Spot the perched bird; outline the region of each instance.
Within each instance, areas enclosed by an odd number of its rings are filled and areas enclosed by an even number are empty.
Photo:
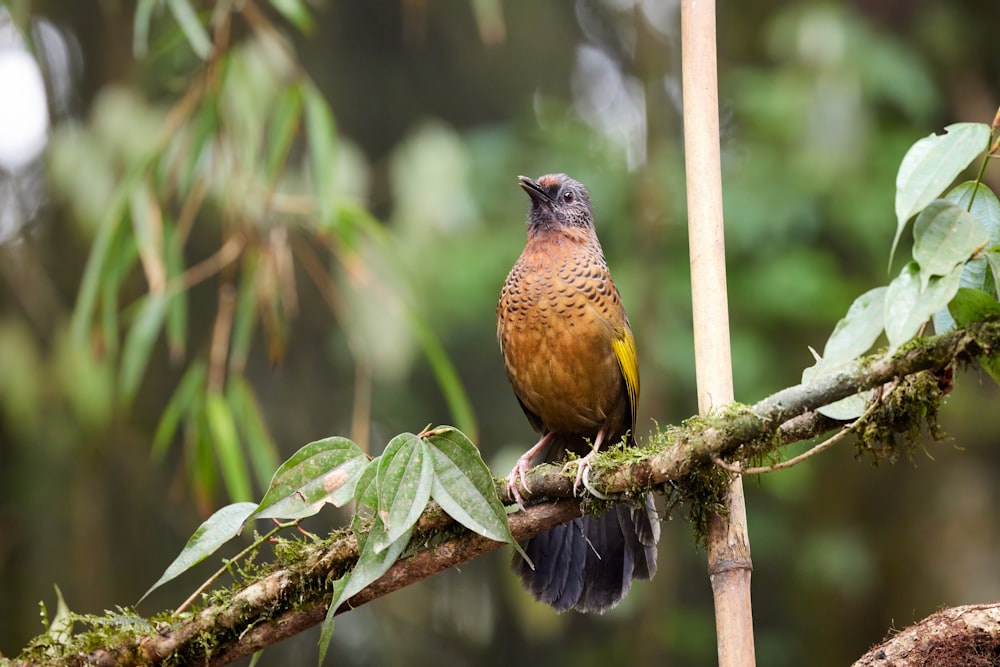
[[[508,377],[516,396],[532,426],[542,438],[520,458],[507,479],[512,496],[523,506],[517,482],[526,490],[525,473],[537,456],[541,462],[561,462],[570,451],[583,456],[566,464],[565,468],[576,467],[575,491],[600,446],[633,439],[639,383],[635,341],[618,291],[613,282],[596,233],[589,193],[582,184],[563,174],[552,174],[535,180],[519,175],[519,186],[531,197],[526,246],[504,283],[497,308],[497,334]],[[634,578],[649,579],[655,574],[659,522],[649,495],[641,507],[618,504],[598,517],[586,515],[533,537],[524,547],[536,569],[515,555],[513,564],[529,593],[560,611],[602,612],[616,605],[626,595]]]

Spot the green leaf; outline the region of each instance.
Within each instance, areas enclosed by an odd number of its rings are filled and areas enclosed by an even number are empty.
[[[244,457],[241,450],[238,434],[230,407],[221,393],[212,390],[207,396],[205,407],[206,411],[205,415],[213,446],[220,465],[222,475],[229,497],[236,501],[246,501],[252,498],[250,478]]]
[[[312,31],[314,27],[314,22],[305,5],[301,0],[270,0],[270,4],[277,11],[290,23],[303,33],[308,33]]]
[[[1000,305],[994,297],[982,290],[965,288],[961,288],[948,306],[950,312],[957,324],[963,327],[973,323],[1000,318]],[[1000,382],[1000,354],[995,353],[985,355],[980,358],[980,364],[998,385]]]
[[[185,372],[162,414],[153,439],[152,450],[153,458],[162,459],[168,448],[184,415],[188,414],[195,402],[196,397],[203,388],[207,372],[204,362],[199,360],[192,363]]]
[[[823,352],[823,360],[830,362],[837,362],[855,359],[869,350],[883,331],[886,293],[887,287],[878,287],[864,293],[855,299],[844,318],[838,322],[826,343]]]
[[[1000,249],[995,248],[986,253],[986,259],[993,275],[995,292],[1000,295]]]
[[[208,58],[212,49],[212,44],[208,34],[198,17],[196,11],[188,0],[167,0],[169,7],[195,54],[203,60]]]
[[[360,553],[358,561],[352,571],[334,583],[334,594],[321,630],[320,647],[320,664],[322,664],[332,633],[334,615],[341,604],[383,576],[403,552],[408,544],[413,528],[409,528],[382,550],[376,552],[375,543],[385,540],[385,528],[380,520],[376,520],[371,527],[371,533]]]
[[[250,461],[259,484],[263,487],[267,486],[279,464],[278,450],[266,426],[252,388],[243,375],[231,375],[227,383],[226,396],[246,443]]]
[[[278,97],[269,123],[268,140],[265,149],[265,173],[269,183],[275,183],[285,162],[288,152],[299,126],[302,114],[302,95],[300,87],[294,85],[289,87]]]
[[[975,181],[965,181],[954,188],[943,198],[954,203],[974,216],[985,227],[989,247],[1000,244],[1000,201],[990,188],[984,184],[979,183],[973,200]]]
[[[307,444],[278,468],[255,516],[261,518],[295,519],[310,516],[318,512],[326,501],[339,507],[353,499],[356,484],[368,459],[355,443],[343,437],[335,436]]]
[[[510,543],[530,564],[530,560],[510,533],[506,511],[496,494],[492,475],[474,444],[461,432],[451,427],[437,427],[424,437],[434,470],[431,497],[439,503],[446,513],[467,528],[494,541]]]
[[[137,0],[135,11],[133,25],[133,54],[136,59],[141,59],[147,54],[148,46],[149,27],[154,9],[159,4],[160,0]]]
[[[959,289],[963,265],[957,265],[947,276],[936,276],[931,278],[926,289],[922,291],[919,276],[920,270],[917,262],[909,262],[903,269],[899,276],[890,283],[886,295],[885,326],[886,334],[890,344],[889,350],[890,354],[916,335],[923,324],[938,310],[946,306]]]
[[[332,225],[336,219],[335,195],[333,185],[335,154],[337,143],[335,122],[327,102],[320,92],[312,85],[305,85],[302,90],[309,156],[314,190],[321,227]]]
[[[151,592],[188,570],[216,551],[222,545],[238,535],[246,519],[257,507],[256,503],[242,502],[222,507],[206,520],[193,534],[180,553],[155,583],[143,595],[139,602],[146,598]]]
[[[258,313],[259,257],[255,251],[247,251],[242,267],[242,274],[234,317],[230,345],[229,365],[231,372],[242,375],[249,353]]]
[[[946,275],[952,271],[956,265],[965,263],[973,254],[987,243],[986,229],[976,218],[955,204],[941,198],[932,202],[920,212],[914,225],[914,239],[913,256],[920,266],[921,287],[925,290],[930,277]]]
[[[166,337],[172,360],[176,361],[182,359],[185,351],[188,326],[188,302],[186,289],[181,288],[174,291],[167,290],[170,295],[167,305],[166,320]],[[181,276],[185,269],[183,255],[183,249],[177,237],[176,226],[172,224],[164,224],[164,258],[168,282]]]
[[[123,349],[119,379],[122,402],[126,405],[130,404],[137,391],[150,357],[155,342],[162,327],[166,311],[166,296],[163,292],[150,294],[143,298],[126,338]]]
[[[986,147],[990,134],[989,126],[979,123],[958,123],[947,126],[943,135],[932,134],[916,142],[908,151],[901,162],[896,181],[895,211],[897,216],[897,229],[890,252],[890,264],[900,237],[908,220],[940,196],[951,183]]]
[[[429,501],[434,474],[432,463],[422,439],[411,433],[403,433],[392,439],[387,445],[380,459],[376,479],[378,494],[378,514],[386,529],[375,544],[375,551],[380,552],[412,528]]]
[[[352,519],[352,529],[358,542],[359,553],[364,548],[368,537],[366,522],[376,518],[375,511],[378,505],[377,471],[381,462],[381,457],[377,457],[368,463],[359,476],[355,488],[356,511]]]
[[[424,352],[447,403],[450,412],[461,430],[474,434],[477,430],[475,414],[468,396],[455,367],[437,336],[418,314],[407,309],[406,316],[411,329]]]
[[[73,622],[72,613],[65,600],[61,590],[58,585],[54,585],[57,598],[56,612],[48,628],[46,633],[53,642],[60,645],[68,646],[72,640]]]
[[[1000,304],[993,296],[981,290],[966,288],[960,288],[956,295],[948,305],[949,310],[958,326],[965,327],[973,323],[1000,318]]]

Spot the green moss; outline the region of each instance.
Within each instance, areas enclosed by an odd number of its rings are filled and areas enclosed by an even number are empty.
[[[925,431],[935,440],[942,440],[945,436],[937,420],[938,410],[944,394],[950,387],[950,379],[945,380],[944,372],[926,371],[905,377],[895,387],[881,402],[878,408],[856,430],[857,434],[856,455],[860,457],[868,454],[875,465],[886,461],[893,463],[902,458],[912,461],[916,453],[923,450],[921,436]]]

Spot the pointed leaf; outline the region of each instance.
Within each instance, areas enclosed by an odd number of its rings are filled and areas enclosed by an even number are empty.
[[[133,25],[133,55],[138,59],[143,58],[147,54],[149,29],[153,11],[159,0],[138,0],[135,9]]]
[[[300,87],[293,85],[282,92],[276,102],[269,121],[267,146],[265,148],[265,173],[269,183],[275,183],[288,154],[289,149],[298,129],[301,120],[302,110],[302,96]]]
[[[320,665],[324,659],[332,633],[334,616],[340,605],[383,576],[396,561],[408,545],[412,530],[412,526],[382,550],[376,552],[374,544],[385,539],[384,525],[377,518],[371,528],[371,534],[360,552],[359,558],[354,568],[346,575],[334,583],[334,594],[321,630],[320,647]]]
[[[277,448],[266,426],[253,390],[243,375],[231,375],[227,383],[226,396],[240,430],[245,440],[250,460],[255,476],[262,487],[267,486],[279,465],[279,457]]]
[[[378,491],[378,514],[385,526],[385,533],[379,537],[374,550],[379,553],[412,527],[429,501],[433,478],[433,467],[423,440],[411,433],[404,433],[391,439],[382,455],[377,472],[376,482]]]
[[[943,198],[954,203],[974,216],[986,229],[989,247],[1000,244],[1000,201],[990,188],[982,183],[978,183],[978,188],[974,190],[976,185],[975,181],[965,181],[954,188]],[[971,197],[975,190],[975,198]],[[968,206],[971,200],[972,206]]]
[[[883,331],[886,293],[887,287],[878,287],[864,293],[855,299],[844,318],[839,321],[826,343],[823,352],[823,359],[829,362],[837,362],[855,359],[869,350]]]
[[[963,263],[987,243],[986,229],[976,218],[952,202],[940,199],[932,202],[919,214],[914,225],[914,239],[913,256],[920,266],[922,288],[926,288],[927,282],[931,276],[948,274],[959,264]]]
[[[207,59],[211,52],[212,44],[207,32],[202,24],[189,0],[167,0],[169,7],[185,36],[194,53],[203,60]]]
[[[236,501],[248,501],[252,496],[250,477],[240,445],[238,434],[231,410],[223,395],[217,392],[210,392],[207,397],[205,407],[206,411],[205,415],[208,428],[212,438],[212,442],[221,470],[226,489],[230,498]]]
[[[958,123],[947,126],[943,135],[932,134],[916,142],[903,158],[897,175],[895,209],[897,217],[897,228],[890,255],[890,264],[899,239],[908,220],[939,196],[951,183],[986,147],[990,134],[989,126],[977,123]]]
[[[302,90],[306,128],[314,191],[321,226],[325,227],[334,223],[336,215],[333,177],[337,142],[335,122],[327,102],[320,92],[313,86],[307,85]]]
[[[261,518],[296,519],[316,514],[327,501],[339,507],[353,499],[355,485],[368,459],[355,443],[343,437],[335,436],[310,443],[303,447],[279,467],[254,517]]]
[[[167,568],[163,574],[143,595],[139,602],[146,598],[151,592],[183,573],[213,553],[225,543],[238,535],[246,519],[256,508],[256,504],[249,502],[243,502],[228,505],[220,509],[203,522],[187,542],[181,552]]]
[[[313,20],[302,0],[270,0],[270,4],[277,11],[288,21],[303,33],[307,33],[311,32],[314,26]]]
[[[128,406],[134,398],[146,369],[153,347],[164,321],[167,299],[165,293],[152,293],[143,298],[136,314],[135,319],[125,339],[122,355],[119,380],[122,402]]]
[[[926,290],[921,290],[919,275],[919,267],[916,262],[910,262],[903,269],[899,276],[890,283],[887,290],[885,318],[886,334],[890,344],[889,353],[893,352],[916,335],[921,327],[935,312],[948,304],[958,290],[963,266],[958,264],[948,275],[941,277],[936,276],[930,279]]]
[[[494,541],[509,543],[527,559],[523,551],[510,532],[505,509],[496,494],[492,475],[474,444],[461,432],[451,427],[437,427],[424,438],[434,469],[434,478],[431,495],[451,517],[469,529]]]
[[[203,361],[195,361],[187,369],[162,414],[153,439],[152,452],[153,457],[157,459],[162,458],[170,444],[183,417],[188,414],[199,392],[203,390],[207,371]]]

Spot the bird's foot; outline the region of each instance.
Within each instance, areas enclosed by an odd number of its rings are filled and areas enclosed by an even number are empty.
[[[577,466],[577,471],[573,486],[573,493],[576,497],[578,488],[583,480],[586,472],[590,468],[593,458],[597,455],[597,450],[595,449],[581,458],[568,461],[563,467],[563,472],[568,471],[571,466]]]
[[[532,451],[521,456],[510,473],[507,478],[507,487],[510,494],[514,499],[516,503],[521,510],[525,509],[522,497],[517,486],[518,481],[520,481],[521,486],[525,491],[530,493],[530,489],[527,484],[525,474],[531,467]]]

